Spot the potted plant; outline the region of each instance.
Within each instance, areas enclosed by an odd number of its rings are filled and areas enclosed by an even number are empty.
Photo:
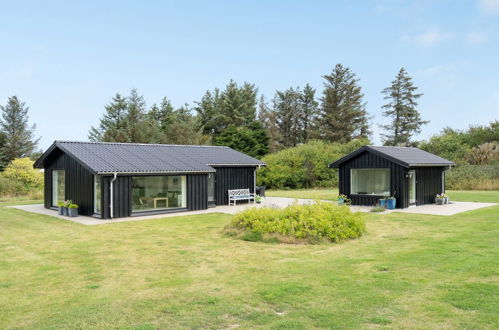
[[[386,207],[386,198],[382,198],[378,200],[378,205],[381,207]]]
[[[393,195],[386,198],[385,200],[385,204],[387,209],[395,209],[396,205],[396,203],[395,192]]]
[[[342,205],[344,204],[349,205],[351,204],[351,200],[345,195],[344,194],[340,194],[337,196],[337,200],[338,204]]]
[[[71,217],[77,217],[78,215],[78,205],[76,204],[70,204],[68,207],[68,216]]]
[[[71,206],[72,202],[71,200],[67,200],[63,202],[62,211],[62,215],[64,216],[68,216],[68,209],[70,204]]]
[[[444,204],[445,196],[444,198],[443,194],[437,194],[435,199],[435,203],[438,205],[442,205]]]
[[[255,198],[256,203],[263,203],[265,199],[265,197],[258,195],[256,195]]]
[[[443,194],[442,192],[441,197],[444,199],[443,204],[447,204],[449,203],[449,199],[448,194],[447,196],[444,192]]]
[[[67,207],[66,207],[64,202],[59,202],[58,205],[58,214],[61,215],[67,215]]]

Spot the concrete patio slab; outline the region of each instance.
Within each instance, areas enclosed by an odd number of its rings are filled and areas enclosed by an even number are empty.
[[[234,214],[250,207],[275,207],[282,208],[296,203],[301,204],[307,204],[314,203],[316,200],[308,199],[297,199],[281,197],[267,197],[264,203],[260,204],[246,204],[234,206],[219,206],[205,210],[180,212],[165,214],[158,214],[142,216],[130,217],[107,220],[86,216],[79,216],[75,218],[71,218],[59,215],[55,210],[47,209],[41,204],[19,205],[8,206],[10,207],[34,213],[52,216],[61,219],[76,222],[85,225],[98,225],[121,222],[147,220],[159,218],[173,217],[213,213],[219,213]],[[404,209],[387,210],[383,213],[401,212],[404,213],[425,214],[445,216],[451,216],[459,213],[496,205],[499,205],[495,203],[455,202],[454,202],[452,204],[442,205],[431,204]],[[351,206],[352,211],[359,212],[369,212],[373,207],[355,206]],[[323,201],[329,203],[332,201]]]
[[[494,203],[488,203],[466,202],[455,202],[451,202],[451,204],[440,205],[432,204],[423,205],[415,207],[411,207],[406,209],[395,210],[391,210],[391,212],[398,212],[409,213],[434,215],[449,216],[468,211],[470,211],[486,207],[497,205],[499,204]]]

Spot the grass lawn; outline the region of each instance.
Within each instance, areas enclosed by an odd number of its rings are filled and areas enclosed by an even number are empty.
[[[450,217],[393,213],[389,214],[366,214],[369,233],[360,239],[334,245],[286,245],[246,242],[221,236],[220,231],[232,216],[223,214],[211,214],[89,226],[0,206],[0,328],[114,328],[137,329],[170,328],[351,328],[383,326],[397,328],[495,328],[499,322],[499,271],[497,263],[499,256],[499,205]]]
[[[328,200],[336,200],[338,193],[338,189],[334,188],[333,189],[327,188],[315,188],[311,189],[306,189],[284,190],[267,190],[265,193],[266,196],[273,197],[279,197],[298,198]]]
[[[305,198],[327,200],[335,200],[339,190],[335,188],[331,189],[325,188],[316,188],[312,189],[281,190],[266,190],[266,196],[275,197]],[[448,190],[447,193],[450,197],[451,200],[459,201],[482,202],[486,202],[499,203],[499,190],[491,191],[456,191]]]
[[[482,202],[499,203],[499,190],[492,191],[446,191],[451,200],[461,201],[478,202]]]

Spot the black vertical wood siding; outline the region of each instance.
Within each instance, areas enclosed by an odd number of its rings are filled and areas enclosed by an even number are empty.
[[[446,169],[442,167],[424,167],[422,168],[416,168],[416,204],[421,205],[434,203],[435,196],[438,194],[443,193],[442,188],[443,173]]]
[[[70,156],[57,149],[50,158],[45,161],[45,172],[44,176],[45,180],[44,197],[44,203],[45,207],[50,208],[52,205],[52,170],[65,170],[65,200],[71,199],[74,203],[79,205],[79,213],[83,215],[92,215],[94,210],[93,203],[94,194],[93,187],[93,174],[85,167],[80,164],[80,163]]]
[[[113,217],[116,218],[130,216],[132,211],[132,176],[119,176],[119,174],[113,184]],[[114,176],[103,176],[103,188],[102,218],[111,218],[110,209],[110,184]]]
[[[354,195],[350,194],[351,184],[350,179],[351,173],[351,169],[360,168],[390,168],[390,193],[395,196],[397,201],[397,207],[403,208],[408,207],[408,181],[406,177],[407,169],[382,157],[368,152],[364,152],[346,162],[339,167],[339,192],[348,196],[352,201],[352,205],[362,205],[371,206],[376,205],[382,196],[360,195]]]
[[[228,190],[237,189],[250,189],[250,192],[254,193],[255,167],[216,167],[215,182],[215,199],[217,205],[228,205]]]
[[[190,210],[200,210],[208,208],[208,174],[191,174],[187,176],[187,208]]]

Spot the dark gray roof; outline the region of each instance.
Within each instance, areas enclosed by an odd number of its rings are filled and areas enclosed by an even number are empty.
[[[35,162],[35,168],[43,168],[44,160],[53,150],[57,148],[70,155],[93,172],[101,174],[112,173],[134,173],[195,172],[214,172],[213,166],[254,166],[265,165],[262,161],[227,147],[219,146],[174,145],[154,144],[116,143],[94,142],[55,141],[52,146]]]
[[[364,146],[334,162],[329,165],[330,168],[334,168],[365,151],[371,152],[398,164],[405,167],[427,167],[450,166],[455,164],[453,162],[440,157],[420,149],[411,147],[400,147],[378,146]]]

